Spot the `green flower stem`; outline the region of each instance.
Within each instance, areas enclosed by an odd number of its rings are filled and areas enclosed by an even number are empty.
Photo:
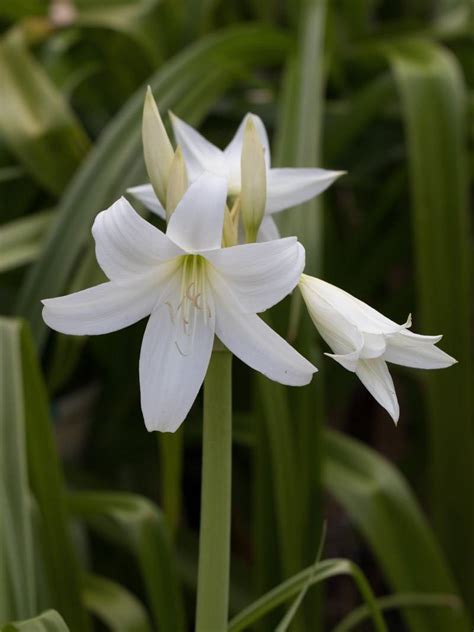
[[[227,631],[230,554],[231,500],[232,419],[232,409],[231,374],[232,354],[226,350],[214,347],[204,385],[203,464],[202,469],[201,512],[197,601],[196,632],[223,632]]]

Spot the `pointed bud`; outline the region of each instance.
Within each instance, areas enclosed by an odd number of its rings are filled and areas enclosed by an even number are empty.
[[[167,184],[174,153],[170,140],[165,129],[150,87],[148,85],[144,105],[142,127],[142,134],[145,163],[150,181],[157,196],[162,205],[165,206],[166,202],[166,196]]]
[[[237,197],[231,210],[229,211],[228,207],[225,208],[223,231],[223,238],[222,243],[223,247],[230,247],[238,244],[238,230],[240,207],[240,198]]]
[[[266,200],[266,166],[264,156],[264,150],[253,121],[249,116],[244,132],[241,160],[241,210],[247,243],[256,241],[257,234],[264,215]]]
[[[186,191],[188,186],[188,182],[186,168],[181,148],[178,145],[170,168],[167,186],[166,203],[166,210],[167,222],[169,220],[176,207]]]

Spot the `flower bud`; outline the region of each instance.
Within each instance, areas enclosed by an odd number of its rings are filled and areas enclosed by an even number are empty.
[[[238,244],[238,231],[240,208],[240,198],[237,197],[231,209],[226,206],[224,215],[223,234],[222,247],[230,247]]]
[[[264,149],[251,116],[249,116],[244,132],[241,160],[241,212],[247,243],[256,241],[257,234],[264,215],[266,200],[266,166],[264,156]]]
[[[172,163],[169,172],[166,197],[166,210],[167,222],[169,220],[176,207],[186,191],[188,186],[188,182],[186,168],[181,148],[178,146],[174,155]]]
[[[144,104],[142,128],[142,134],[145,163],[149,178],[155,192],[161,204],[165,206],[167,199],[166,194],[169,174],[174,154],[172,146],[164,126],[150,87],[147,90]]]

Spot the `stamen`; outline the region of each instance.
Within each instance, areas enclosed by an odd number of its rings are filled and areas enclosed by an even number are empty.
[[[179,326],[175,331],[176,338],[175,343],[179,353],[184,357],[190,354],[193,347],[198,324],[198,319],[202,317],[207,326],[212,317],[211,309],[206,300],[207,284],[204,260],[198,255],[185,255],[182,262],[180,288],[177,306],[174,310],[172,302],[166,302],[172,324],[177,326],[179,320]]]

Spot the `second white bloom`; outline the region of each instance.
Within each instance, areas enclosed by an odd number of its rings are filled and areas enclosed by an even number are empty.
[[[363,302],[337,287],[321,280],[302,274],[299,286],[311,317],[320,334],[333,351],[333,354],[327,354],[348,370],[356,373],[359,378],[372,395],[389,413],[396,423],[399,417],[399,406],[393,382],[385,362],[390,362],[409,367],[428,369],[446,368],[457,361],[435,346],[442,336],[427,336],[415,334],[407,330],[411,323],[411,318],[403,325],[397,324]]]

